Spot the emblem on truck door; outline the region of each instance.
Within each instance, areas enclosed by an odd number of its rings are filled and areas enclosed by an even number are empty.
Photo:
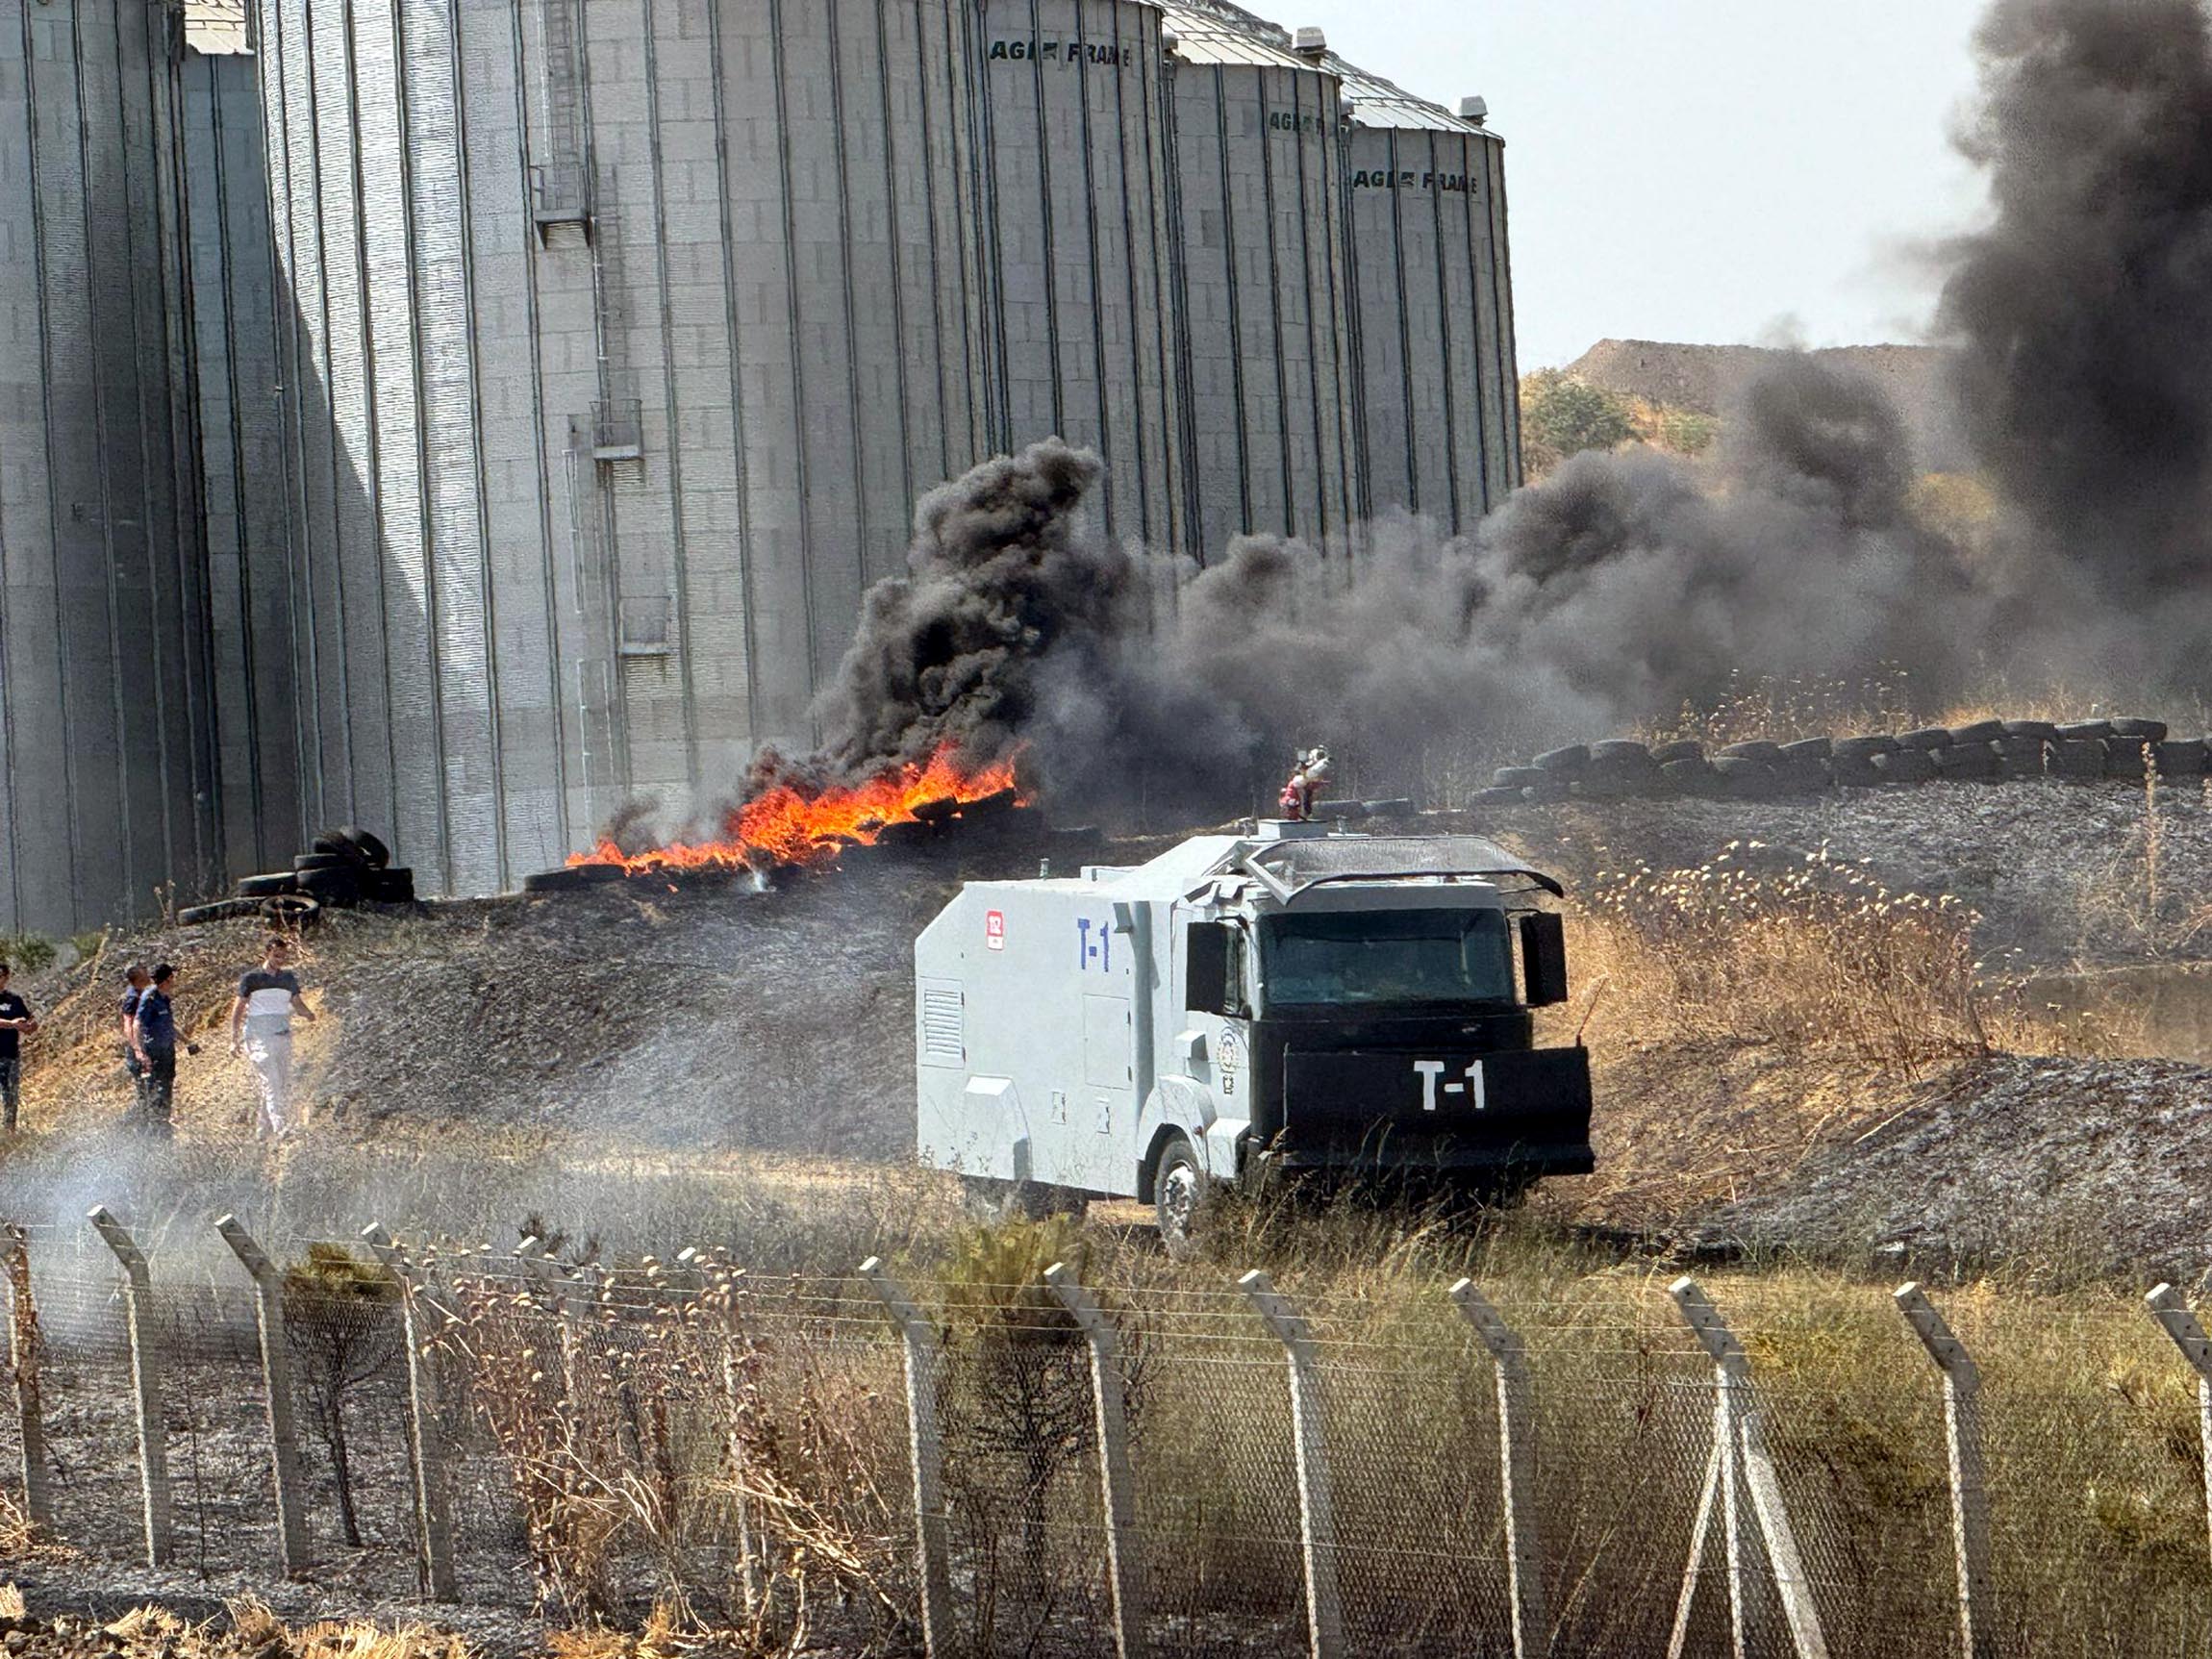
[[[1003,951],[1005,943],[1005,919],[1002,912],[995,910],[987,911],[985,921],[985,933],[987,947],[994,951]]]
[[[1446,1061],[1419,1060],[1414,1063],[1414,1070],[1421,1077],[1422,1110],[1429,1112],[1439,1110],[1439,1093],[1458,1096],[1470,1094],[1473,1111],[1482,1112],[1486,1106],[1482,1067],[1479,1061],[1469,1064],[1459,1077],[1449,1081],[1441,1081],[1447,1068]]]

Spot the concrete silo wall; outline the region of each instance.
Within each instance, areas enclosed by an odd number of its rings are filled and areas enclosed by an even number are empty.
[[[154,0],[0,0],[0,930],[78,931],[149,908],[162,883],[196,890],[220,872],[206,589],[178,229],[181,208],[175,162],[177,70],[169,12]]]
[[[1109,468],[1099,509],[1105,532],[1181,551],[1192,542],[1175,361],[1175,292],[1170,257],[1169,103],[1159,10],[1131,0],[969,0],[985,212],[983,256],[991,280],[981,322],[991,347],[994,446],[1012,448],[1053,434],[1098,449]]]
[[[251,56],[187,51],[180,64],[179,130],[189,306],[207,563],[208,622],[224,865],[233,874],[282,867],[312,834],[301,791],[299,725],[291,652],[296,620],[277,325],[278,309],[256,61]]]
[[[1345,132],[1335,77],[1298,67],[1187,63],[1173,68],[1176,234],[1183,323],[1182,371],[1198,544],[1203,557],[1219,557],[1233,537],[1248,530],[1302,536],[1320,542],[1342,535],[1355,515],[1355,349],[1348,316],[1353,250],[1349,244],[1344,161]]]
[[[1504,232],[1502,146],[1489,135],[1446,128],[1361,126],[1351,135],[1349,159],[1370,511],[1405,508],[1453,532],[1468,530],[1520,482],[1518,418]]]

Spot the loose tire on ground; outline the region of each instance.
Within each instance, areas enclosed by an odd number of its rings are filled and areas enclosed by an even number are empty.
[[[345,830],[328,830],[314,837],[311,844],[311,855],[329,857],[360,868],[367,868],[367,855],[358,843],[348,838]]]
[[[2182,779],[2203,776],[2207,767],[2208,744],[2203,739],[2171,740],[2154,745],[2155,756],[2162,775],[2170,778]]]
[[[1793,762],[1808,759],[1824,761],[1832,756],[1834,746],[1832,738],[1822,736],[1794,741],[1781,745],[1782,757]]]
[[[357,868],[337,868],[306,871],[299,878],[300,891],[322,905],[337,908],[349,908],[359,903],[363,895],[363,871]]]
[[[1652,746],[1649,752],[1651,760],[1662,767],[1676,762],[1696,761],[1702,762],[1705,758],[1701,742],[1692,740],[1678,740]]]
[[[2116,717],[2111,722],[2113,733],[2117,737],[2142,742],[2162,742],[2170,736],[2169,725],[2161,720],[2140,717]]]
[[[358,851],[363,860],[372,870],[389,867],[391,856],[388,844],[370,831],[355,826],[343,826],[335,833],[339,839]]]
[[[1520,790],[1533,785],[1540,786],[1552,782],[1552,774],[1535,767],[1504,767],[1495,770],[1493,782],[1495,787]]]
[[[363,867],[358,858],[339,853],[320,850],[296,856],[293,861],[294,874],[301,875],[315,871],[335,869],[359,869]]]
[[[2047,768],[2049,775],[2074,779],[2097,778],[2105,775],[2106,761],[2103,741],[2099,739],[2063,738],[2048,746]]]
[[[371,902],[387,904],[412,904],[415,898],[413,871],[410,867],[402,867],[371,870],[364,880],[363,890],[364,898]]]
[[[1884,735],[1862,735],[1835,739],[1831,745],[1831,759],[1867,761],[1877,755],[1896,752],[1899,746],[1897,739]]]
[[[193,926],[256,915],[263,901],[249,898],[229,898],[184,909],[178,913],[177,919],[181,926]]]
[[[1591,749],[1585,744],[1571,744],[1538,754],[1533,759],[1532,766],[1548,773],[1578,774],[1591,760]]]
[[[1870,763],[1885,783],[1896,785],[1916,785],[1931,781],[1937,774],[1936,765],[1926,749],[1906,746],[1894,752],[1874,756]]]
[[[2045,742],[2055,740],[2059,735],[2057,724],[2047,720],[2027,719],[2010,719],[2000,722],[2007,738],[2031,739]]]
[[[1654,758],[1648,746],[1640,741],[1620,739],[1598,741],[1590,746],[1590,759],[1594,764],[1614,763],[1626,760],[1632,764],[1650,762]]]
[[[269,927],[300,931],[312,926],[319,919],[320,908],[318,901],[305,894],[291,893],[273,896],[260,901],[259,912],[262,918]]]
[[[1783,752],[1779,744],[1766,740],[1753,740],[1727,745],[1722,749],[1716,759],[1716,766],[1722,760],[1745,760],[1770,765],[1781,759]]]
[[[1992,743],[2006,735],[2004,723],[1995,718],[1950,728],[1950,745],[1954,747]]]
[[[1492,786],[1476,791],[1471,798],[1474,805],[1522,805],[1522,796],[1520,789]]]
[[[1156,1221],[1164,1247],[1171,1257],[1182,1260],[1195,1253],[1197,1225],[1207,1178],[1187,1137],[1177,1132],[1163,1145],[1155,1165],[1153,1182]]]
[[[238,883],[237,892],[239,896],[261,898],[294,892],[298,891],[296,872],[288,871],[246,876]]]

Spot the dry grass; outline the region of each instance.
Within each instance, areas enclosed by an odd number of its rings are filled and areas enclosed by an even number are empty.
[[[1671,1043],[1715,1041],[1783,1045],[1802,1054],[1845,1056],[1907,1073],[1933,1062],[1987,1051],[1989,1040],[1976,989],[1973,913],[1955,898],[1892,892],[1858,867],[1809,854],[1800,867],[1777,875],[1744,867],[1737,855],[1762,850],[1754,842],[1733,842],[1695,869],[1601,872],[1577,917],[1571,952],[1587,983],[1596,982],[1607,1027],[1633,1041]]]

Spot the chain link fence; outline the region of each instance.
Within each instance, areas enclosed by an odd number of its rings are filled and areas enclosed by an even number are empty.
[[[2198,1378],[2169,1332],[2124,1304],[2030,1331],[2000,1296],[1946,1297],[1960,1352],[1986,1356],[1966,1424],[1982,1461],[1963,1477],[1942,1373],[1876,1290],[1848,1317],[1795,1318],[1764,1301],[1714,1336],[1648,1280],[1499,1297],[1488,1329],[1443,1287],[1301,1294],[1186,1269],[1079,1293],[980,1273],[762,1276],[708,1253],[614,1268],[523,1253],[293,1240],[263,1274],[230,1252],[170,1239],[135,1281],[119,1252],[27,1234],[10,1246],[13,1350],[0,1438],[10,1506],[92,1558],[145,1559],[210,1575],[282,1571],[295,1524],[299,1574],[434,1614],[440,1599],[578,1623],[639,1624],[653,1615],[756,1648],[1051,1656],[1132,1651],[1175,1655],[1753,1653],[2182,1653],[2212,1646],[2212,1569]],[[163,1491],[156,1528],[137,1408],[150,1375]],[[1960,1559],[1977,1546],[1981,1566],[1962,1622]],[[268,1343],[289,1411],[270,1412]]]

